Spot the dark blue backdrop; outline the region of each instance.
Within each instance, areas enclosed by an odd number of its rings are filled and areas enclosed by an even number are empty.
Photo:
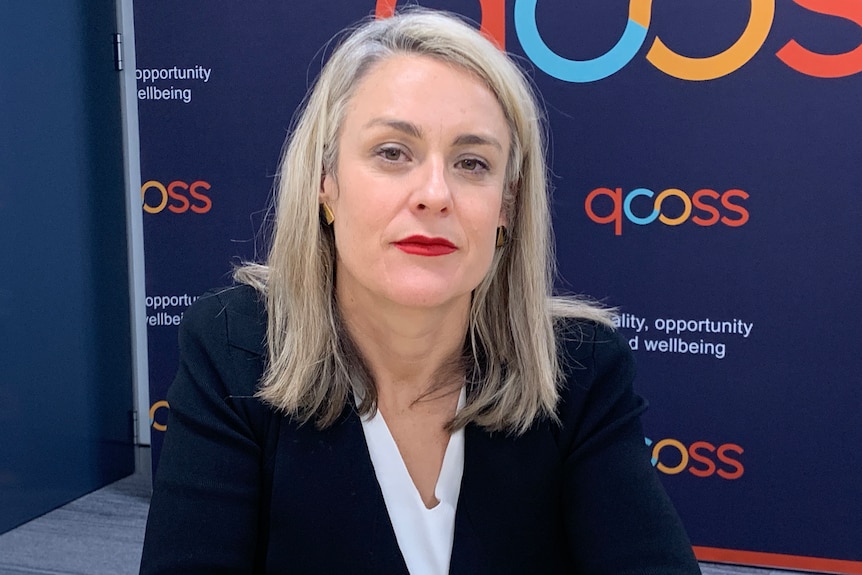
[[[603,78],[583,83],[557,78],[527,37],[534,26],[549,50],[570,61],[600,58],[620,41],[631,8],[624,0],[483,1],[486,20],[498,9],[505,20],[505,48],[525,62],[542,94],[551,125],[554,204],[561,291],[585,293],[622,308],[622,330],[637,348],[639,390],[652,404],[644,423],[660,470],[702,558],[862,573],[862,490],[860,358],[856,323],[862,318],[857,292],[862,285],[862,233],[857,225],[862,177],[857,141],[862,125],[858,104],[862,91],[862,2],[745,0],[685,2],[633,0],[628,39],[644,39]],[[156,454],[167,412],[162,400],[176,368],[176,317],[192,296],[229,281],[230,263],[255,257],[255,240],[291,115],[320,67],[320,48],[341,28],[375,11],[375,1],[266,2],[253,5],[191,1],[138,3],[135,9],[139,87],[164,89],[169,99],[140,99],[142,166],[144,185],[151,386]],[[695,81],[680,78],[679,68],[646,57],[658,39],[674,53],[702,59],[726,51],[742,36],[755,39],[712,79]],[[835,60],[823,60],[801,73],[798,59],[775,55],[792,40],[811,52],[845,56],[852,65],[840,77],[824,78]],[[729,322],[736,333],[685,332],[667,331],[668,320]],[[145,71],[174,68],[209,71],[208,80],[171,78],[144,82]],[[482,20],[479,1],[421,2]],[[658,205],[661,214],[648,224],[659,194],[674,189]],[[707,353],[679,353],[680,341]],[[641,331],[629,326],[631,315],[643,321]],[[796,556],[841,560],[811,563]],[[694,62],[695,70],[710,70],[708,62]]]

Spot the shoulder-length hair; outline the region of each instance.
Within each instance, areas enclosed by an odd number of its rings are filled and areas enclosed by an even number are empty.
[[[336,173],[339,131],[348,104],[360,80],[378,63],[394,55],[409,54],[433,58],[467,70],[487,85],[498,101],[507,120],[511,138],[503,201],[508,226],[506,243],[496,250],[490,270],[473,293],[463,357],[468,384],[467,404],[449,425],[454,430],[471,422],[492,431],[522,433],[543,416],[554,420],[561,374],[554,323],[561,317],[580,317],[609,324],[609,311],[577,299],[551,297],[554,270],[543,116],[530,82],[512,60],[470,25],[450,14],[414,8],[386,19],[367,21],[349,32],[333,52],[301,108],[283,153],[277,181],[274,229],[266,264],[248,264],[235,271],[235,278],[264,292],[268,313],[268,365],[258,393],[261,398],[300,421],[326,428],[337,420],[355,391],[360,398],[359,412],[364,415],[376,410],[376,392],[367,368],[341,322],[334,293],[336,249],[332,230],[319,217],[319,193],[323,173]]]

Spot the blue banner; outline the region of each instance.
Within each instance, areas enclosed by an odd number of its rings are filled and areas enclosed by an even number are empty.
[[[620,309],[619,330],[627,336],[639,362],[638,390],[652,404],[644,420],[655,464],[680,512],[701,559],[862,574],[862,442],[859,338],[862,228],[854,222],[862,210],[862,169],[857,138],[862,131],[862,2],[830,0],[702,0],[698,2],[635,0],[457,1],[420,3],[465,14],[528,68],[544,100],[551,127],[553,203],[561,293],[586,293]],[[264,2],[252,5],[223,2],[137,3],[135,8],[149,323],[153,448],[157,455],[169,407],[163,399],[176,369],[176,327],[186,306],[205,289],[230,282],[231,264],[260,256],[258,238],[280,152],[292,115],[320,68],[324,44],[341,29],[363,17],[391,15],[393,0],[311,2]]]

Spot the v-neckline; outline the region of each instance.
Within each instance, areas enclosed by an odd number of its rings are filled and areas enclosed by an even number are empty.
[[[435,486],[434,495],[438,502],[433,508],[427,508],[409,472],[398,447],[381,413],[377,411],[371,418],[359,418],[374,472],[399,549],[410,572],[437,575],[443,575],[449,572],[452,556],[457,510],[464,468],[465,432],[463,428],[450,434]],[[459,398],[458,409],[462,408],[466,401],[466,395],[463,389]]]
[[[361,418],[363,431],[375,471],[384,493],[389,489],[400,489],[402,493],[408,490],[425,512],[432,512],[440,507],[441,503],[445,501],[454,508],[459,495],[464,459],[464,429],[458,430],[450,435],[435,485],[434,494],[437,504],[430,508],[426,506],[419,490],[411,475],[383,414],[379,410],[370,418]],[[466,388],[462,388],[459,397],[457,410],[462,409],[466,402]]]

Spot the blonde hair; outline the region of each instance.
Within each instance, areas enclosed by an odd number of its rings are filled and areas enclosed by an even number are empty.
[[[543,416],[554,419],[561,373],[554,322],[563,317],[577,317],[610,324],[610,311],[578,299],[551,297],[554,269],[542,113],[529,82],[513,61],[470,25],[450,14],[412,8],[387,19],[364,22],[349,33],[332,54],[304,102],[283,154],[277,183],[275,228],[266,264],[248,264],[235,271],[235,280],[252,285],[265,294],[268,313],[268,365],[258,393],[261,398],[302,422],[314,421],[319,428],[336,422],[355,389],[363,399],[358,408],[363,415],[376,410],[376,393],[367,366],[341,323],[334,294],[336,252],[333,231],[319,219],[319,195],[322,173],[336,172],[339,130],[348,104],[358,83],[375,64],[397,53],[431,57],[465,69],[484,82],[496,96],[510,127],[511,143],[503,202],[508,224],[507,243],[496,251],[490,270],[473,293],[465,351],[465,369],[469,388],[467,404],[450,424],[451,429],[474,423],[489,430],[522,433]]]

